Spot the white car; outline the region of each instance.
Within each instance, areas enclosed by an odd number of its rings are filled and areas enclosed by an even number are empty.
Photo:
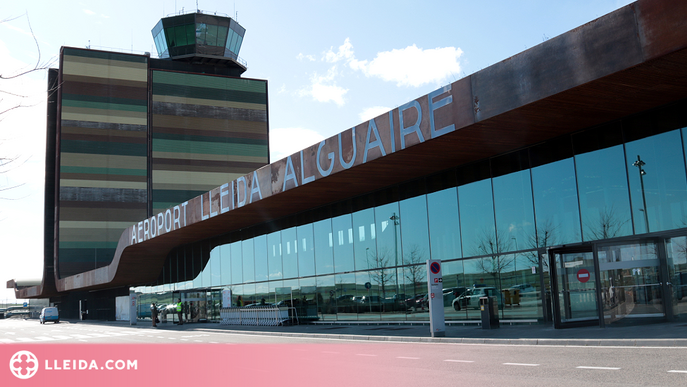
[[[57,307],[46,307],[41,310],[39,317],[40,324],[44,324],[48,321],[53,321],[54,323],[58,323],[59,321],[59,315]]]
[[[504,304],[503,295],[494,287],[475,287],[467,290],[453,301],[452,303],[454,310],[459,311],[464,308],[466,309],[471,308],[480,309],[479,300],[482,297],[496,297],[498,300],[498,307],[502,309]]]

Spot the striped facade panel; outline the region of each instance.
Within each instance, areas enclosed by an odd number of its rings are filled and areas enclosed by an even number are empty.
[[[148,112],[147,82],[148,76],[148,58],[144,56],[68,48],[63,48],[61,62],[59,164],[59,274],[61,278],[107,265],[111,262],[120,235],[126,227],[147,216],[148,147],[147,142]]]
[[[152,71],[152,197],[154,213],[182,202],[264,166],[269,163],[267,103],[267,81],[165,71]]]

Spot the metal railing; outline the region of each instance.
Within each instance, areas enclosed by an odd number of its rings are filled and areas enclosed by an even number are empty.
[[[220,311],[220,325],[243,325],[266,326],[272,326],[281,325],[287,322],[298,322],[298,319],[295,308],[291,307],[261,306],[251,306],[249,307],[242,307],[222,308]]]

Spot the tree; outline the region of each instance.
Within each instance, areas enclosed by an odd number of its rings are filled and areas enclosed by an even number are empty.
[[[515,259],[512,254],[503,254],[507,251],[512,251],[510,244],[511,239],[506,239],[499,237],[499,233],[492,230],[485,230],[480,237],[478,244],[476,255],[482,255],[483,257],[478,259],[476,263],[478,269],[484,273],[492,275],[498,288],[502,290],[502,273],[512,266]]]
[[[610,208],[605,206],[599,213],[597,222],[593,222],[587,223],[588,235],[586,239],[597,240],[607,239],[623,235],[623,229],[626,224],[629,223],[629,219],[622,220],[616,213],[615,207],[611,204]]]
[[[19,87],[15,86],[18,80],[31,74],[49,69],[54,62],[54,58],[44,61],[42,60],[40,47],[32,29],[28,15],[21,15],[23,16],[12,17],[0,20],[0,24],[7,23],[18,19],[22,17],[26,17],[30,34],[34,42],[37,53],[37,61],[31,66],[24,67],[13,69],[3,69],[0,73],[0,123],[11,113],[17,109],[30,107],[36,105],[29,102],[30,95],[23,93]],[[6,155],[4,154],[0,156],[0,174],[5,174],[24,163],[27,159],[19,155]],[[21,183],[16,185],[0,186],[0,192],[4,192],[21,186]],[[50,93],[54,92],[58,89],[56,88],[47,91]]]
[[[418,284],[422,285],[426,278],[426,269],[424,265],[421,264],[426,261],[418,245],[411,246],[409,251],[404,258],[404,264],[410,265],[404,271],[404,279],[413,286],[413,295],[417,296],[417,288]]]
[[[372,256],[372,265],[370,266],[376,268],[370,271],[371,280],[377,285],[381,292],[382,298],[386,298],[386,288],[389,283],[393,281],[393,270],[388,268],[390,265],[390,255],[388,249],[384,249],[376,252]]]

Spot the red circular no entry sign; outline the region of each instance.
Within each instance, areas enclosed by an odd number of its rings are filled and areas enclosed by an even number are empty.
[[[588,282],[591,276],[590,277],[590,272],[586,269],[580,269],[577,273],[577,278],[580,282],[584,283]]]

